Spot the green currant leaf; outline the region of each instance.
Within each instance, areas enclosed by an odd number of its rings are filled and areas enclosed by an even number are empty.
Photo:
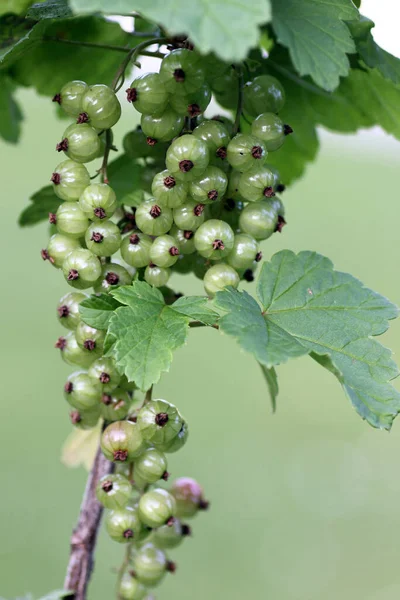
[[[131,159],[126,154],[122,154],[109,164],[107,171],[109,182],[116,194],[119,205],[127,204],[127,206],[136,206],[138,198],[142,199],[141,190],[138,189],[141,183],[141,177],[143,169],[142,165]]]
[[[176,311],[194,320],[210,326],[216,324],[219,316],[210,305],[210,303],[207,298],[194,296],[183,296],[177,300],[172,304],[172,308]]]
[[[257,305],[245,299],[249,307],[249,328],[245,324],[243,293],[232,289],[217,293],[215,301],[217,307],[228,313],[220,319],[219,326],[222,331],[237,338],[242,348],[253,353],[259,362],[269,368],[293,357],[312,353],[312,357],[321,356],[317,361],[337,376],[358,413],[374,427],[390,429],[393,420],[400,410],[400,394],[388,383],[398,375],[398,370],[389,351],[373,339],[387,330],[389,320],[397,317],[398,309],[385,298],[366,288],[356,279],[350,275],[335,271],[329,259],[312,252],[301,252],[297,255],[286,250],[276,254],[269,263],[263,265],[257,285],[257,294],[261,304],[257,317],[259,325],[257,333],[251,325],[256,319]],[[262,349],[259,342],[261,336],[266,343]]]
[[[30,197],[31,204],[23,210],[19,217],[18,223],[21,227],[34,225],[42,221],[47,220],[50,212],[55,213],[62,202],[55,194],[53,190],[53,186],[49,185],[42,188]]]
[[[10,13],[17,14],[25,13],[26,9],[33,3],[33,0],[0,0],[0,15]]]
[[[29,51],[43,36],[45,29],[45,24],[40,22],[36,24],[35,21],[14,15],[8,14],[0,17],[0,68],[8,67],[12,64],[19,58]]]
[[[107,294],[100,294],[98,295],[93,295],[80,303],[79,308],[82,320],[88,325],[97,329],[104,330],[108,329],[109,322],[116,308],[122,305],[111,296]]]
[[[194,3],[183,0],[120,0],[113,2],[112,9],[115,14],[136,11],[140,12],[143,16],[161,25],[171,34],[187,34],[202,53],[207,53],[212,50],[225,61],[238,61],[245,58],[249,49],[257,45],[259,34],[259,25],[266,23],[270,20],[270,5],[269,0],[254,0],[250,3],[246,0],[198,0]],[[93,0],[90,4],[85,0],[71,0],[71,6],[75,13],[83,13],[99,11],[110,12],[110,4],[108,0]]]
[[[274,367],[268,368],[263,365],[259,363],[266,382],[269,390],[273,412],[277,411],[276,410],[276,400],[278,395],[279,389],[277,375],[276,371]]]
[[[108,355],[113,357],[118,368],[122,372],[142,390],[146,390],[159,381],[162,372],[168,371],[172,360],[173,351],[182,346],[186,341],[189,328],[189,323],[192,318],[202,316],[202,320],[210,320],[210,316],[205,307],[207,303],[207,298],[194,298],[192,302],[179,300],[170,306],[165,304],[162,293],[158,290],[141,281],[134,281],[131,286],[123,286],[111,292],[114,298],[125,306],[116,309],[109,322],[108,335],[113,342],[112,347],[107,341]]]
[[[350,65],[347,54],[355,52],[355,46],[344,20],[358,19],[358,11],[351,0],[292,0],[272,0],[273,20],[273,26],[279,42],[288,47],[294,66],[300,75],[310,75],[315,82],[324,89],[332,91],[339,85],[339,78],[348,74]]]
[[[27,18],[31,18],[36,20],[47,19],[52,19],[63,18],[72,16],[72,11],[68,5],[68,0],[46,0],[46,1],[38,3],[33,4],[29,9],[27,13]]]
[[[0,74],[0,135],[6,142],[15,143],[19,140],[21,125],[21,121],[23,120],[23,116],[19,106],[12,95],[15,87],[10,79],[6,76]]]

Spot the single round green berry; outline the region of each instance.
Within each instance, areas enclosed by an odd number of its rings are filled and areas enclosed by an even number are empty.
[[[166,490],[162,488],[156,488],[142,495],[139,502],[138,514],[141,521],[146,525],[153,528],[159,527],[166,524],[172,523],[176,512],[176,506],[174,497]]]
[[[203,490],[196,480],[186,477],[182,477],[174,481],[170,491],[176,500],[177,510],[176,516],[179,518],[192,518],[197,514],[199,510],[207,510],[209,507],[209,502],[204,499]]]
[[[158,73],[148,73],[138,77],[132,82],[130,87],[126,90],[128,102],[131,102],[135,109],[139,112],[143,114],[153,115],[162,113],[168,105],[169,97],[168,93],[164,86]]]
[[[107,394],[113,392],[118,386],[121,380],[121,376],[116,367],[113,358],[101,357],[93,362],[88,370],[88,375],[93,379],[100,382],[103,393]]]
[[[164,525],[154,531],[152,539],[154,544],[161,549],[171,549],[179,546],[186,537],[191,535],[191,530],[189,526],[183,523],[178,519],[175,518],[171,526],[167,525]]]
[[[115,125],[121,116],[121,107],[118,99],[114,91],[108,86],[101,84],[97,84],[89,87],[82,97],[82,110],[78,120],[79,123],[84,123],[88,121],[92,127],[100,130],[109,129]]]
[[[280,83],[275,77],[268,75],[262,75],[255,78],[244,86],[244,111],[253,117],[257,117],[261,113],[267,112],[279,113],[282,109],[285,103],[285,93],[284,89]]]
[[[64,111],[69,115],[76,118],[82,111],[82,100],[83,96],[88,89],[88,85],[84,81],[75,80],[65,84],[61,89],[60,93],[53,97],[53,101],[59,103]]]
[[[190,195],[197,203],[210,204],[215,202],[223,197],[226,191],[228,183],[228,179],[225,173],[217,167],[213,166],[209,166],[200,178],[191,182],[190,187]]]
[[[79,203],[82,210],[91,221],[101,221],[106,220],[112,217],[117,207],[117,201],[115,193],[109,185],[102,183],[92,183],[85,188],[79,199]]]
[[[162,61],[160,68],[160,78],[166,89],[172,95],[178,94],[183,95],[187,95],[196,91],[201,87],[204,81],[204,73],[201,64],[202,59],[200,55],[188,49],[178,49],[169,53]]]
[[[227,256],[232,250],[234,242],[234,233],[231,227],[226,223],[217,219],[210,219],[200,226],[195,234],[194,241],[196,249],[200,255],[213,260],[219,260]]]
[[[207,167],[209,162],[209,150],[207,144],[201,139],[189,134],[185,134],[173,141],[168,150],[166,156],[166,167],[176,179],[189,182],[201,176]]]
[[[155,239],[150,249],[150,260],[157,266],[167,268],[175,264],[179,256],[180,252],[178,244],[175,238],[170,235],[164,235]]]
[[[128,572],[125,572],[122,577],[119,585],[118,592],[118,598],[121,600],[143,600],[147,593],[147,588],[143,585]]]
[[[166,142],[171,140],[181,132],[184,122],[184,115],[178,115],[172,108],[167,107],[163,113],[159,116],[149,115],[142,115],[141,120],[141,127],[144,134],[147,138],[147,142],[150,146],[160,142]]]
[[[196,251],[194,243],[194,230],[183,230],[179,229],[175,224],[170,231],[170,235],[176,239],[178,244],[179,249],[182,255],[187,255],[192,254]]]
[[[101,223],[99,222],[92,223],[88,228],[85,235],[85,241],[88,249],[98,256],[110,256],[119,250],[121,243],[121,234],[117,225],[110,221],[106,221]]]
[[[119,286],[128,285],[132,282],[132,275],[123,267],[116,263],[107,263],[102,266],[102,271],[101,278],[94,287],[94,291],[96,294],[101,293],[109,293],[109,291]]]
[[[283,144],[287,135],[293,132],[290,126],[285,124],[275,113],[262,113],[254,121],[252,125],[252,134],[263,141],[268,151],[274,151],[279,149]]]
[[[249,234],[257,240],[263,240],[267,239],[277,230],[278,222],[278,216],[276,207],[273,198],[264,201],[248,204],[241,213],[239,220],[240,229],[245,233]]]
[[[227,128],[224,124],[216,120],[205,120],[196,127],[193,132],[193,135],[206,142],[209,149],[210,157],[210,163],[221,168],[229,167],[227,160],[227,147],[231,138]]]
[[[80,320],[80,316],[79,307],[80,303],[88,297],[87,295],[79,292],[70,292],[61,298],[57,306],[57,314],[60,324],[64,327],[71,330],[75,330]]]
[[[188,438],[189,432],[187,422],[183,421],[181,428],[178,434],[168,443],[161,446],[163,452],[168,453],[174,453],[180,450],[185,444]]]
[[[111,392],[103,394],[101,402],[101,414],[105,421],[116,421],[125,419],[128,414],[131,403],[131,399],[127,391],[120,388],[116,388]]]
[[[108,511],[106,515],[105,522],[107,532],[114,541],[121,543],[128,543],[132,542],[140,531],[141,527],[141,523],[136,510],[129,506],[125,506],[125,507]]]
[[[237,134],[229,143],[227,149],[227,160],[231,166],[241,172],[247,171],[266,162],[268,154],[267,150],[263,142],[254,136],[243,134]]]
[[[105,331],[99,330],[92,327],[88,325],[81,320],[76,327],[75,335],[78,345],[82,348],[90,351],[99,350],[103,350],[105,335]]]
[[[84,249],[75,249],[67,256],[62,264],[63,273],[66,280],[71,286],[80,289],[86,289],[94,285],[101,275],[101,264],[97,256],[88,250]]]
[[[84,165],[69,159],[68,159],[58,164],[52,175],[51,180],[55,194],[64,201],[76,201],[90,183],[90,177],[89,173]]]
[[[132,494],[132,486],[127,478],[120,474],[109,474],[102,477],[99,481],[96,488],[96,497],[103,506],[108,509],[123,509],[128,503]]]
[[[78,202],[65,202],[58,207],[56,214],[56,224],[58,232],[73,238],[82,238],[84,235],[89,224],[88,219],[79,206]]]
[[[238,234],[235,235],[233,248],[227,258],[227,263],[236,270],[251,268],[255,260],[260,261],[262,256],[259,250],[259,247],[255,239],[249,235],[245,234]]]
[[[58,233],[51,236],[46,250],[42,250],[42,256],[43,260],[49,260],[50,263],[57,268],[61,268],[66,258],[74,251],[79,251],[81,246],[78,240],[62,234]]]
[[[214,265],[208,269],[204,277],[203,282],[206,293],[211,297],[215,296],[216,293],[230,286],[237,288],[240,282],[239,276],[235,269],[229,265],[221,263]]]
[[[168,208],[159,206],[154,199],[150,199],[141,203],[137,209],[135,215],[137,227],[144,233],[148,235],[158,236],[167,233],[170,229],[173,223],[173,217],[172,210]]]
[[[78,371],[69,376],[64,386],[64,396],[71,406],[79,410],[89,410],[99,406],[101,395],[101,387],[99,383],[90,378],[86,372],[82,371]]]
[[[149,484],[153,484],[161,479],[167,480],[169,475],[167,471],[167,461],[164,453],[154,448],[150,448],[146,450],[136,459],[134,469],[134,475],[136,479],[137,475],[141,480]]]
[[[173,569],[172,563],[169,563],[163,551],[159,549],[153,544],[149,542],[140,547],[133,557],[132,565],[135,578],[142,584],[151,588],[160,584],[165,575],[168,570]]]
[[[170,270],[167,268],[160,267],[152,263],[150,263],[145,270],[144,277],[145,281],[150,285],[157,288],[165,286],[168,282],[171,274]]]
[[[102,435],[101,442],[101,448],[106,458],[114,462],[130,462],[142,452],[144,443],[141,432],[137,424],[129,421],[117,421],[107,426]]]
[[[173,210],[173,219],[176,226],[180,229],[186,231],[194,231],[200,227],[204,223],[205,217],[204,211],[205,205],[192,200],[188,200],[182,205]]]
[[[100,416],[100,410],[97,406],[92,409],[88,410],[79,410],[75,409],[70,412],[70,421],[76,428],[84,430],[89,430],[94,428],[97,424],[99,420]]]
[[[101,143],[97,132],[94,128],[87,124],[71,124],[64,132],[61,142],[57,144],[56,149],[59,152],[64,151],[69,158],[79,163],[84,163],[89,162],[98,157],[101,147]]]
[[[189,118],[196,118],[204,112],[210,103],[212,95],[210,87],[205,82],[201,87],[192,93],[185,95],[172,95],[170,98],[170,103],[173,109],[179,114]]]
[[[168,170],[164,170],[155,176],[152,183],[152,193],[157,202],[160,206],[170,208],[175,208],[183,204],[187,200],[188,194],[188,186],[185,182],[177,181]]]
[[[144,439],[156,447],[162,444],[167,444],[174,439],[181,429],[183,420],[176,407],[162,399],[156,399],[145,404],[139,411],[137,419],[137,424],[141,432]]]
[[[277,182],[275,174],[266,166],[262,166],[260,167],[255,167],[249,171],[241,175],[239,182],[239,193],[244,199],[250,202],[257,202],[275,196],[274,188]]]
[[[98,350],[90,351],[80,347],[77,342],[74,332],[72,330],[67,334],[59,338],[54,346],[60,350],[62,359],[68,364],[74,366],[78,366],[82,368],[88,368],[95,360],[101,356],[101,351]]]
[[[227,198],[232,198],[230,199],[241,201],[246,201],[239,192],[239,184],[242,173],[233,169],[229,175],[229,180],[227,189],[226,194]]]
[[[142,233],[134,233],[129,235],[122,240],[120,251],[123,259],[127,264],[133,267],[140,268],[146,266],[150,261],[150,249],[153,242],[150,237]]]

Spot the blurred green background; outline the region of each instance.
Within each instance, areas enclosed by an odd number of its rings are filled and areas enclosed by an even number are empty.
[[[372,429],[356,415],[335,379],[310,359],[300,359],[278,368],[281,388],[276,415],[272,415],[266,387],[254,359],[240,352],[235,343],[212,330],[193,330],[187,347],[177,352],[170,373],[163,377],[155,393],[177,404],[190,422],[191,434],[185,450],[169,459],[172,476],[191,475],[203,483],[212,508],[193,522],[194,536],[172,555],[178,563],[178,573],[168,577],[156,597],[178,600],[222,599],[327,600],[397,600],[400,596],[399,550],[400,528],[399,426],[395,424],[391,435]],[[2,268],[1,318],[2,416],[0,423],[1,514],[0,519],[0,595],[9,599],[30,591],[37,597],[62,586],[69,549],[69,536],[77,517],[86,475],[83,469],[68,469],[60,464],[60,449],[71,428],[61,390],[69,368],[60,359],[53,343],[61,333],[55,317],[55,304],[67,290],[61,274],[40,259],[40,249],[47,244],[47,225],[21,230],[15,223],[31,192],[46,184],[59,159],[53,148],[63,129],[49,101],[24,90],[19,96],[26,118],[21,145],[14,147],[0,143],[2,210],[1,236]],[[399,303],[398,166],[400,147],[384,136],[369,134],[355,141],[347,137],[323,137],[321,155],[303,179],[284,194],[289,224],[283,233],[264,243],[264,258],[282,248],[315,250],[332,258],[337,269],[351,272],[369,286]],[[111,570],[120,563],[122,549],[101,533],[90,599],[112,599],[115,577]],[[171,284],[183,292],[203,292],[199,280],[176,276]],[[400,354],[400,324],[395,322],[382,341]],[[133,123],[132,112],[126,111],[116,131],[116,142]]]

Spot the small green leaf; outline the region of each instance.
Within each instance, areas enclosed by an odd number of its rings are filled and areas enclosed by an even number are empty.
[[[269,390],[273,412],[277,411],[276,410],[276,401],[279,391],[277,375],[275,368],[268,368],[263,365],[259,363],[265,379]]]
[[[21,121],[23,120],[23,116],[19,106],[12,95],[15,87],[8,77],[0,75],[0,135],[6,142],[15,143],[19,140],[21,125]]]
[[[273,20],[273,26],[279,42],[288,47],[294,66],[300,75],[310,75],[317,84],[326,90],[333,91],[339,84],[339,78],[348,74],[350,65],[347,54],[355,52],[355,46],[344,20],[358,19],[358,11],[351,0],[289,0],[272,0]]]
[[[118,0],[112,3],[112,9],[115,14],[137,11],[146,18],[160,24],[171,34],[187,34],[202,53],[207,53],[212,50],[226,61],[239,61],[245,58],[249,49],[257,45],[259,34],[258,26],[270,21],[270,5],[269,0],[254,0],[250,3],[246,0],[198,0],[194,3],[182,0]],[[85,0],[71,0],[71,6],[75,13],[83,13],[99,11],[110,12],[110,4],[108,0],[93,0],[89,3]]]
[[[23,210],[19,217],[18,222],[20,226],[31,226],[48,219],[49,212],[55,213],[62,201],[56,196],[51,185],[42,188],[30,197],[31,204]]]
[[[31,18],[36,20],[47,19],[52,19],[63,18],[72,16],[72,11],[68,5],[68,0],[47,0],[44,2],[36,3],[32,5],[29,9],[27,13],[27,18]]]
[[[116,308],[120,307],[120,303],[111,296],[107,294],[100,294],[98,295],[93,295],[80,303],[79,308],[82,320],[88,325],[97,329],[104,330],[108,329],[109,322]]]
[[[126,154],[122,154],[109,164],[108,169],[108,179],[116,194],[119,205],[125,204],[129,206],[132,205],[136,205],[135,202],[139,197],[141,190],[136,189],[141,185],[141,176],[143,167],[135,161],[129,158]],[[132,198],[133,204],[129,204]]]
[[[183,315],[207,325],[215,325],[219,316],[210,305],[210,303],[206,297],[190,296],[184,296],[176,300],[172,305],[173,309]]]
[[[44,34],[45,24],[40,22],[36,23],[35,21],[22,18],[15,15],[5,15],[0,18],[0,68],[9,67],[19,58],[32,49],[34,45],[38,43]]]

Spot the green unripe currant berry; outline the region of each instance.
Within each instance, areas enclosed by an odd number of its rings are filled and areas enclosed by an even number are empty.
[[[154,199],[150,199],[141,203],[137,209],[135,215],[137,227],[144,233],[148,235],[159,236],[167,233],[170,229],[173,223],[173,217],[172,210],[168,208],[159,206]]]
[[[94,288],[94,293],[109,293],[110,290],[122,285],[129,285],[132,281],[132,277],[126,269],[117,263],[108,263],[102,266],[102,271],[101,278]]]
[[[82,321],[80,321],[76,328],[75,332],[75,336],[78,344],[81,348],[91,351],[98,350],[102,351],[103,350],[105,335],[105,331],[99,330],[92,327],[88,325]]]
[[[281,232],[283,227],[286,223],[285,218],[284,220],[285,210],[284,205],[279,197],[275,196],[270,201],[272,205],[276,211],[278,215],[278,222],[276,227],[276,231]]]
[[[133,571],[137,580],[144,585],[151,588],[160,584],[165,575],[168,570],[175,570],[173,563],[169,563],[163,551],[159,549],[149,541],[138,550],[135,554],[132,561]]]
[[[107,459],[116,462],[130,462],[142,452],[144,442],[139,428],[136,423],[125,421],[118,421],[108,425],[102,435],[101,442],[101,446],[103,453]]]
[[[126,90],[128,102],[131,102],[135,109],[142,114],[153,115],[162,113],[168,105],[169,97],[168,93],[161,81],[159,73],[148,73],[138,77],[132,82],[130,87]]]
[[[165,525],[155,530],[152,539],[154,544],[161,549],[171,549],[179,546],[182,542],[184,538],[191,535],[191,530],[189,526],[183,523],[178,519],[175,518],[171,526]]]
[[[208,145],[210,156],[210,163],[221,168],[229,167],[227,160],[227,147],[231,139],[228,130],[224,124],[216,120],[205,120],[196,127],[193,132],[193,135],[204,141]]]
[[[118,386],[121,380],[121,376],[116,368],[114,360],[112,358],[102,357],[93,362],[88,370],[88,375],[93,379],[101,383],[102,392],[107,394],[113,392]]]
[[[159,267],[151,262],[145,269],[144,278],[147,283],[152,286],[157,288],[165,286],[167,284],[171,274],[170,269],[161,267]]]
[[[240,282],[239,276],[235,269],[229,265],[221,263],[218,263],[209,268],[204,276],[203,282],[205,290],[209,297],[213,297],[218,292],[229,286],[237,288]]]
[[[155,239],[150,249],[150,259],[156,266],[168,268],[175,264],[178,258],[180,253],[178,244],[175,238],[170,235],[164,235]]]
[[[184,122],[184,115],[178,115],[172,108],[167,107],[163,113],[159,116],[149,115],[142,115],[141,120],[141,127],[143,132],[147,139],[147,143],[151,146],[156,144],[159,142],[164,142],[172,140],[175,137],[181,132]]]
[[[181,136],[172,142],[166,154],[166,167],[176,179],[183,181],[189,182],[200,177],[207,167],[209,162],[209,152],[207,144],[202,140],[190,134],[186,134]]]
[[[83,237],[89,224],[88,218],[85,215],[77,202],[65,202],[58,207],[56,214],[56,224],[58,232],[72,238],[76,238],[78,239]]]
[[[170,492],[175,497],[177,508],[177,518],[191,518],[195,516],[199,510],[207,510],[209,507],[209,502],[204,499],[203,490],[196,480],[187,477],[183,477],[175,480],[172,485]]]
[[[210,207],[210,217],[219,219],[229,224],[233,231],[237,231],[239,227],[239,218],[240,214],[243,209],[243,202],[239,200],[235,200],[229,197],[225,197],[221,202],[215,204]]]
[[[176,226],[185,231],[194,231],[200,227],[204,223],[205,215],[204,213],[205,205],[192,200],[188,200],[182,205],[173,210],[173,219]]]
[[[88,89],[88,85],[82,81],[76,80],[67,83],[62,87],[60,93],[55,95],[52,102],[57,102],[68,115],[77,118],[82,109],[82,97]]]
[[[255,78],[251,81],[245,84],[244,89],[244,111],[254,118],[266,111],[275,113],[279,113],[282,109],[285,103],[285,93],[284,89],[280,83],[275,77],[268,75],[262,75]]]
[[[99,420],[100,416],[100,410],[98,406],[90,410],[77,410],[75,409],[70,412],[70,421],[75,427],[79,429],[86,430],[93,429],[97,424]]]
[[[136,459],[134,469],[134,475],[136,479],[137,475],[141,480],[151,485],[161,479],[167,480],[169,475],[167,471],[167,461],[164,453],[154,448],[150,448],[146,450]]]
[[[128,414],[131,403],[131,399],[127,391],[120,388],[118,388],[109,393],[103,393],[101,408],[101,414],[105,421],[116,421],[125,419]]]
[[[168,148],[169,144],[160,142],[155,145],[151,146],[147,144],[146,138],[139,125],[135,130],[128,132],[123,139],[123,147],[126,154],[133,159],[150,157],[157,161],[164,161],[167,148]]]
[[[267,239],[277,230],[278,222],[278,217],[277,210],[274,204],[274,198],[260,202],[252,203],[247,205],[242,212],[239,219],[239,225],[241,230],[245,233],[249,234],[257,240],[263,240]]]
[[[71,331],[66,335],[59,338],[54,346],[60,350],[62,359],[68,364],[74,366],[78,366],[82,368],[88,368],[96,359],[100,357],[101,352],[97,350],[91,351],[81,348],[77,343],[74,332]]]
[[[125,506],[124,508],[116,509],[108,511],[105,520],[106,528],[107,532],[114,541],[121,543],[128,543],[134,540],[137,534],[140,532],[141,524],[136,511],[131,506]]]
[[[51,180],[55,194],[64,201],[76,201],[90,183],[90,177],[89,173],[84,165],[68,159],[58,165],[52,174]]]
[[[190,195],[197,203],[210,204],[222,198],[226,191],[228,183],[228,178],[222,170],[214,166],[209,166],[200,178],[191,182],[190,187]]]
[[[78,289],[86,289],[94,285],[101,275],[101,264],[97,256],[88,250],[84,249],[75,249],[66,258],[62,264],[63,273],[65,278],[70,285]]]
[[[229,180],[226,195],[228,198],[232,198],[234,200],[244,201],[244,199],[239,192],[239,184],[241,177],[242,173],[233,169],[229,175]]]
[[[87,124],[71,124],[64,132],[61,142],[57,144],[56,149],[59,152],[64,151],[69,158],[79,163],[84,163],[89,162],[98,157],[101,145],[101,143],[97,132],[94,128]]]
[[[157,399],[149,402],[143,407],[139,411],[137,419],[137,424],[145,440],[155,446],[168,443],[175,438],[181,429],[183,420],[176,407],[162,399]]]
[[[155,176],[152,183],[152,193],[159,205],[168,208],[175,208],[183,204],[187,200],[188,192],[188,186],[185,182],[177,181],[168,170],[164,170]]]
[[[122,577],[121,581],[119,585],[118,593],[118,597],[122,600],[142,600],[146,597],[147,590],[144,585],[138,582],[134,577],[129,574],[129,572],[125,572]]]
[[[71,252],[79,249],[80,245],[79,241],[63,234],[58,233],[53,235],[50,239],[46,250],[42,250],[42,256],[43,260],[49,260],[50,263],[57,268],[61,268],[65,260]]]
[[[109,129],[115,125],[121,116],[121,107],[118,99],[114,91],[108,86],[101,84],[97,84],[89,87],[82,97],[82,110],[78,122],[83,123],[89,121],[91,126],[99,130]]]
[[[132,494],[132,486],[127,478],[120,474],[110,474],[102,477],[99,481],[96,488],[96,497],[103,506],[108,509],[123,509],[128,503]]]
[[[227,160],[231,166],[241,172],[247,171],[255,167],[258,167],[265,163],[268,155],[268,153],[264,143],[254,136],[243,134],[237,134],[229,143],[227,149]]]
[[[237,270],[251,268],[255,260],[257,261],[261,260],[262,256],[261,252],[259,251],[259,247],[255,239],[249,235],[245,234],[236,234],[234,240],[234,244],[232,250],[228,256],[227,259],[228,264]]]
[[[61,298],[57,306],[57,314],[60,324],[68,329],[73,330],[75,329],[80,321],[79,304],[88,297],[87,295],[79,292],[70,292]]]
[[[80,207],[87,217],[94,221],[102,221],[112,217],[117,207],[117,201],[115,193],[109,185],[102,183],[92,183],[85,188],[79,199]]]
[[[124,261],[129,265],[138,268],[146,266],[150,261],[150,249],[153,242],[150,237],[142,233],[134,233],[129,235],[122,240],[121,247],[121,255]]]
[[[234,110],[237,105],[237,95],[239,87],[239,82],[237,73],[234,69],[230,69],[220,77],[212,82],[212,86],[216,100],[221,106],[230,110]]]
[[[255,167],[249,171],[241,175],[239,182],[239,192],[244,199],[250,202],[257,202],[275,196],[274,188],[277,182],[274,174],[267,166],[262,166],[260,167]]]
[[[184,230],[178,229],[175,224],[170,231],[170,235],[176,239],[178,244],[179,249],[182,255],[187,255],[192,254],[196,251],[194,243],[194,231],[190,230]]]
[[[110,256],[119,250],[121,243],[121,234],[117,225],[110,221],[105,221],[101,223],[99,222],[92,223],[88,228],[85,235],[85,241],[88,249],[98,256]]]
[[[232,250],[234,242],[234,233],[231,227],[226,223],[217,219],[210,219],[200,226],[196,232],[194,237],[194,241],[196,249],[200,255],[213,260],[219,260],[227,256]]]
[[[180,450],[185,444],[188,438],[189,432],[187,422],[183,421],[181,429],[177,435],[169,442],[165,444],[159,446],[159,449],[166,453],[174,453]]]
[[[194,92],[186,95],[172,95],[170,98],[170,103],[172,107],[177,113],[186,117],[193,118],[197,117],[203,113],[210,103],[212,94],[211,95],[211,90],[207,83],[203,83],[201,87]]]
[[[162,61],[160,68],[160,77],[167,91],[172,95],[178,94],[182,95],[186,95],[196,91],[201,87],[204,81],[204,73],[201,64],[201,57],[196,53],[187,49],[178,49],[169,53]]]
[[[252,134],[263,141],[268,151],[274,151],[278,149],[283,145],[286,136],[293,132],[290,126],[285,124],[275,113],[263,113],[256,118],[252,125]]]
[[[85,371],[77,371],[69,376],[64,386],[64,394],[67,401],[75,408],[82,411],[94,409],[99,406],[101,395],[101,387],[99,383],[91,379]]]
[[[160,527],[166,524],[172,524],[176,511],[176,505],[174,497],[166,490],[162,488],[156,488],[142,495],[139,502],[138,514],[141,521],[146,525],[153,528]]]

